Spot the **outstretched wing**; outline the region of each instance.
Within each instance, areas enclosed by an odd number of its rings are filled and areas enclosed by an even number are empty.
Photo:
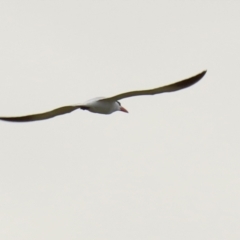
[[[15,122],[23,122],[36,121],[43,120],[55,117],[56,116],[66,114],[71,112],[81,107],[80,105],[76,105],[74,106],[66,106],[55,109],[47,112],[36,114],[23,116],[13,117],[0,117],[0,120]]]
[[[98,101],[106,101],[104,100],[111,101],[115,101],[120,100],[124,98],[132,97],[142,95],[151,95],[163,93],[168,92],[172,92],[176,91],[189,87],[194,84],[198,82],[206,73],[208,71],[203,71],[203,72],[196,75],[187,79],[168,85],[152,89],[146,90],[133,91],[120,94],[113,96],[114,97],[105,98]]]

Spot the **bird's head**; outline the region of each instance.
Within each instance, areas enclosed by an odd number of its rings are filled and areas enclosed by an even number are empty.
[[[120,102],[118,101],[116,101],[117,105],[117,111],[121,111],[127,113],[129,112],[123,107],[122,107]]]

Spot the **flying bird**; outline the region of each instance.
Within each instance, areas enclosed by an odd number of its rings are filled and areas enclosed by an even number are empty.
[[[199,81],[206,74],[206,70],[196,75],[187,79],[168,85],[152,89],[144,90],[140,90],[122,93],[108,98],[100,97],[89,100],[82,104],[64,106],[47,112],[29,115],[24,116],[8,117],[0,117],[0,120],[8,121],[13,122],[26,122],[44,120],[52,118],[56,116],[66,114],[71,112],[77,109],[87,110],[93,113],[106,114],[110,114],[117,111],[121,111],[127,113],[129,112],[120,104],[119,100],[126,98],[143,95],[153,95],[168,92],[172,92],[180,90],[191,86]]]

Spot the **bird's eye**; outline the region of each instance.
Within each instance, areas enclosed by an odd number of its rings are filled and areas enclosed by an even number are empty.
[[[119,105],[120,107],[121,105],[121,104],[118,100],[117,102]]]

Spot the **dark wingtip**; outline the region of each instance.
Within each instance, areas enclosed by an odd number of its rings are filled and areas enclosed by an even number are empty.
[[[205,70],[200,73],[196,75],[202,78],[207,72],[207,70]]]
[[[0,117],[1,122],[2,121],[13,122],[24,122],[35,121],[31,119],[32,118],[18,117]]]
[[[203,78],[207,71],[206,70],[196,75],[182,81],[178,82],[174,84],[176,88],[173,88],[173,91],[180,90],[184,88],[190,87],[191,86],[195,84],[201,80]]]
[[[200,74],[201,78],[203,78],[207,72],[207,70],[205,70]]]
[[[196,83],[197,82],[204,77],[204,76],[207,72],[207,70],[206,70],[202,71],[202,72],[198,74],[191,78],[195,79],[193,78],[195,78]]]

